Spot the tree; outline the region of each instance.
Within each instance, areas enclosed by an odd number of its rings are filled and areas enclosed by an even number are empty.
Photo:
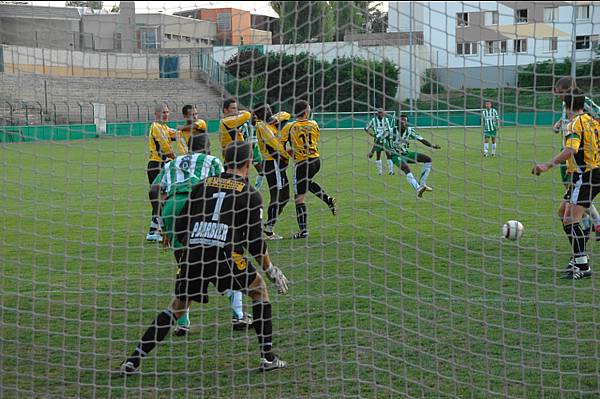
[[[364,33],[366,26],[366,15],[370,1],[337,1],[332,3],[332,7],[335,20],[336,31],[335,36],[335,41],[343,41],[346,34],[357,33]]]
[[[120,11],[120,6],[116,4],[115,5],[114,4],[110,10],[110,13],[119,13]]]
[[[380,10],[376,8],[371,12],[369,14],[370,32],[377,33],[383,33],[387,31],[388,23],[388,13]]]
[[[67,1],[64,6],[71,7],[87,7],[96,10],[101,10],[103,6],[103,2],[101,1]]]
[[[298,1],[294,2],[286,1],[271,1],[270,5],[279,16],[281,29],[284,43],[290,44],[295,43],[302,43],[314,41],[326,41],[332,37],[333,29],[333,21],[331,9],[331,5],[325,1]]]

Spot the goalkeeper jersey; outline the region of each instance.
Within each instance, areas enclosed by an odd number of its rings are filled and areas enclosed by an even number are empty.
[[[190,192],[193,186],[211,176],[216,176],[224,171],[223,164],[217,157],[201,153],[194,153],[180,156],[166,164],[152,184],[160,185],[161,189],[169,196],[178,193],[183,193]]]
[[[489,132],[496,131],[498,120],[499,122],[499,116],[497,111],[494,107],[489,109],[483,109],[482,114],[483,128],[485,132]]]
[[[373,128],[375,133],[375,141],[381,142],[387,139],[391,136],[392,130],[392,125],[389,119],[384,117],[385,118],[380,119],[377,117],[373,117],[368,124],[367,128]]]

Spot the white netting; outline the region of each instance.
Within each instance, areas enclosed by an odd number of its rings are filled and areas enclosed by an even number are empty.
[[[530,174],[535,162],[548,161],[562,149],[561,135],[552,134],[552,124],[561,118],[562,102],[552,89],[560,77],[571,76],[589,99],[600,105],[600,3],[594,2],[299,2],[104,2],[81,2],[79,9],[41,2],[31,5],[0,3],[0,216],[0,397],[254,397],[593,398],[600,392],[597,325],[598,305],[594,277],[577,281],[561,279],[572,250],[556,213],[565,189],[557,170],[536,178]],[[146,241],[151,214],[148,192],[149,131],[162,102],[170,107],[170,128],[185,126],[184,105],[192,104],[207,124],[213,155],[221,156],[218,130],[225,97],[236,97],[241,109],[254,110],[262,104],[293,114],[300,99],[308,101],[320,130],[321,169],[314,180],[337,201],[337,216],[311,192],[307,196],[309,238],[289,239],[299,230],[293,191],[273,230],[285,239],[267,242],[272,260],[290,280],[290,292],[284,297],[268,282],[273,311],[274,351],[288,362],[288,369],[259,374],[260,353],[254,330],[233,331],[231,303],[211,287],[209,303],[191,305],[191,330],[185,338],[171,333],[142,361],[141,376],[118,378],[118,370],[153,319],[171,303],[177,266],[172,251]],[[484,143],[486,100],[497,112],[497,144]],[[524,236],[516,242],[501,239],[502,224],[515,219],[524,225]],[[266,219],[271,196],[266,180],[261,188]],[[595,236],[593,232],[586,248],[595,271]],[[383,109],[390,128],[377,125],[377,109]],[[402,115],[406,115],[408,130],[395,130]],[[252,313],[251,299],[243,298],[243,311]],[[256,183],[257,171],[252,167],[250,181]],[[286,170],[291,183],[294,166]]]

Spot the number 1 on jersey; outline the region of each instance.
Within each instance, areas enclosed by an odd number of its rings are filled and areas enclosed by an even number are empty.
[[[212,221],[218,221],[220,216],[220,213],[225,195],[227,193],[223,192],[220,192],[213,194],[212,198],[216,198],[217,199],[213,212],[212,217]]]

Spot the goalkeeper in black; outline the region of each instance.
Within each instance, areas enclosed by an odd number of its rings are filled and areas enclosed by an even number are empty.
[[[243,254],[247,250],[261,266],[271,281],[276,284],[279,293],[284,294],[288,291],[288,281],[280,270],[272,265],[262,233],[262,213],[263,205],[261,195],[248,183],[248,173],[252,159],[252,146],[246,142],[234,141],[225,149],[225,162],[226,172],[218,176],[208,178],[194,187],[187,202],[175,222],[175,233],[184,247],[176,254],[179,265],[175,289],[175,296],[169,309],[160,313],[143,335],[132,354],[121,366],[121,374],[126,375],[136,373],[142,360],[166,336],[172,326],[188,307],[190,301],[208,303],[207,288],[212,283],[221,294],[228,289],[244,291],[252,298],[253,325],[258,338],[261,354],[260,371],[268,371],[288,366],[272,350],[272,309],[266,284],[252,263]]]

